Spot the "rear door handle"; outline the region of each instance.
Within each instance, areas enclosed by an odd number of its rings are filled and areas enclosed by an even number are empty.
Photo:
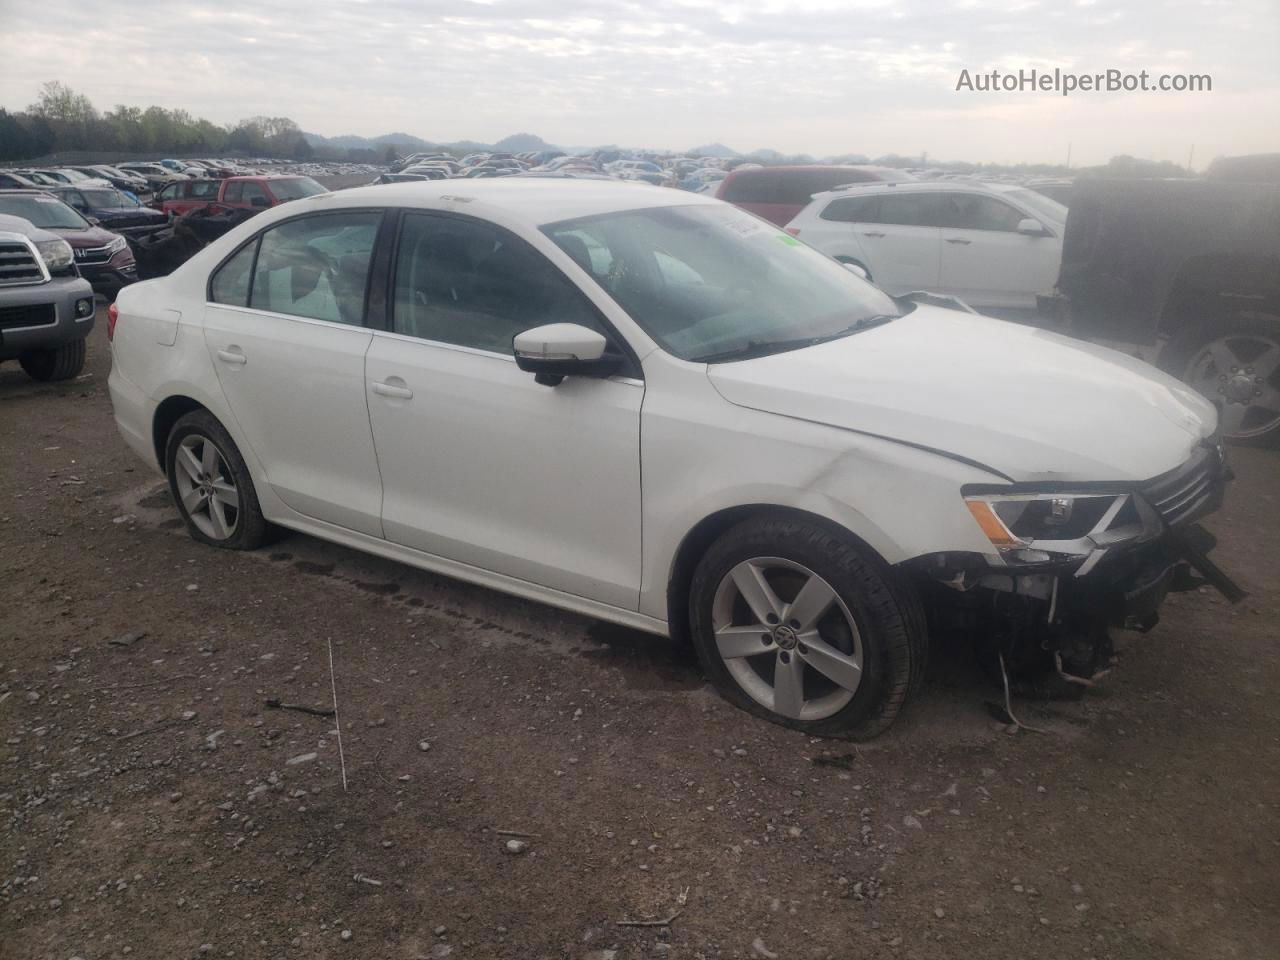
[[[371,388],[374,393],[386,397],[400,399],[411,399],[413,396],[412,390],[403,384],[403,380],[397,383],[389,382],[373,382]],[[397,380],[400,378],[393,378]]]
[[[884,232],[868,231],[863,231],[863,235],[868,237],[877,238],[881,238],[885,236]]]
[[[217,357],[227,363],[238,365],[243,365],[247,362],[247,358],[238,347],[233,346],[227,349],[221,349],[217,350]]]
[[[973,241],[963,238],[955,237],[953,238],[946,238],[946,242],[953,244],[968,245]]]

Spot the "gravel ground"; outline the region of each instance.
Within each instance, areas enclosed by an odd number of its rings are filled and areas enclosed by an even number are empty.
[[[687,652],[655,638],[540,607],[291,534],[254,555],[207,550],[186,538],[162,485],[117,439],[106,390],[109,359],[101,323],[92,338],[87,376],[65,385],[34,385],[11,363],[0,372],[0,957],[24,958],[639,958],[1263,958],[1280,956],[1280,673],[1276,653],[1278,453],[1236,449],[1237,484],[1211,526],[1223,542],[1216,556],[1253,594],[1236,608],[1205,592],[1173,598],[1159,627],[1147,636],[1118,635],[1119,669],[1082,703],[1022,707],[1023,719],[1047,731],[1009,735],[982,707],[992,695],[964,651],[937,650],[921,700],[890,734],[868,746],[813,740],[752,719],[716,698]],[[342,735],[334,718],[265,707],[268,698],[315,708],[331,707],[330,644]],[[672,919],[669,926],[620,926],[618,921]]]

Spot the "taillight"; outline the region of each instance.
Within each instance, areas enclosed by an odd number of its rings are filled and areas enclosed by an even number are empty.
[[[107,313],[107,332],[108,340],[113,341],[114,333],[119,314],[117,305],[113,302],[108,308]]]
[[[789,228],[785,228],[785,232],[790,235],[794,237],[798,236],[800,233],[800,228],[791,228],[787,227]]]

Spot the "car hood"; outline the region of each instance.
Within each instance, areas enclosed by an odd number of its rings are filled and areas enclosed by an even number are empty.
[[[63,228],[51,227],[46,229],[65,239],[74,248],[91,248],[105,246],[114,240],[119,234],[98,227],[80,228]]]
[[[167,220],[166,216],[160,212],[146,207],[123,207],[121,208],[99,208],[92,211],[91,215],[99,219],[118,219],[128,217],[141,217],[145,219]]]
[[[1186,386],[1145,363],[1115,351],[1034,328],[922,304],[902,318],[839,340],[746,361],[709,365],[708,376],[720,395],[737,405],[878,436],[977,462],[1015,481],[1143,481],[1185,462],[1195,445],[1214,431],[1218,417],[1212,405]]]

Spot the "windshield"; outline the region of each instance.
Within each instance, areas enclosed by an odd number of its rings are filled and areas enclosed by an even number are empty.
[[[1049,219],[1058,224],[1065,224],[1068,213],[1068,208],[1046,196],[1030,189],[1015,189],[1007,192],[1005,196],[1030,208],[1041,217]]]
[[[315,180],[308,177],[294,178],[270,181],[270,190],[277,200],[284,201],[293,200],[322,193],[329,192]]]
[[[859,324],[901,314],[893,301],[881,291],[832,260],[770,224],[736,208],[719,204],[654,208],[595,216],[547,225],[541,229],[600,284],[627,313],[667,351],[684,360],[739,359],[803,346],[812,340],[852,333]]]
[[[80,192],[85,198],[90,207],[94,209],[105,209],[131,207],[140,205],[126,195],[114,189],[81,189]]]
[[[77,213],[65,204],[55,198],[24,195],[8,195],[0,194],[0,213],[20,217],[29,221],[37,228],[52,229],[89,229],[90,225]]]

